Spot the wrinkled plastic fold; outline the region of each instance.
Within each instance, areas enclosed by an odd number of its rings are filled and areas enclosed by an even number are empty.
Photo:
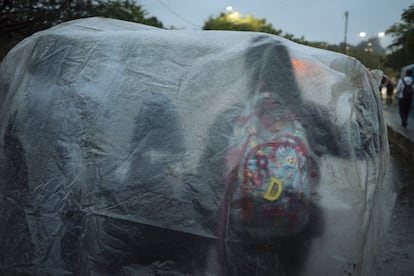
[[[101,18],[88,18],[65,23],[35,34],[19,43],[2,61],[0,73],[0,271],[2,275],[342,275],[372,275],[376,247],[386,227],[392,195],[383,182],[389,153],[385,127],[377,86],[382,74],[369,71],[355,59],[341,54],[300,45],[274,35],[253,32],[164,30],[133,23]]]

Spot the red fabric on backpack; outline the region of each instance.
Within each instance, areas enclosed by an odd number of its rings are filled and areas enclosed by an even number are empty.
[[[247,108],[245,113],[241,116],[235,125],[233,138],[231,139],[230,148],[226,156],[226,182],[230,189],[225,189],[231,192],[229,212],[232,227],[238,232],[253,236],[288,236],[300,232],[308,222],[310,210],[309,201],[311,189],[311,159],[309,153],[309,147],[303,127],[293,113],[289,110],[269,93],[260,93],[255,97],[253,106]]]

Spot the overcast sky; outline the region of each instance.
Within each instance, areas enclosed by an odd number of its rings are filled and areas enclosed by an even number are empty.
[[[234,11],[238,11],[242,16],[253,15],[258,18],[264,18],[276,29],[282,29],[284,33],[289,33],[298,38],[304,36],[307,41],[322,41],[334,44],[338,44],[344,41],[345,27],[345,12],[348,11],[348,25],[347,40],[349,44],[355,45],[362,40],[359,36],[359,32],[365,32],[368,36],[376,36],[379,32],[383,32],[393,24],[401,21],[400,17],[403,10],[414,4],[413,0],[254,0],[145,0],[134,0],[142,6],[149,16],[155,16],[167,28],[173,26],[177,28],[194,29],[201,29],[207,19],[211,16],[215,17],[222,12],[226,12],[226,7],[231,6]],[[391,38],[383,37],[383,46],[390,44]]]

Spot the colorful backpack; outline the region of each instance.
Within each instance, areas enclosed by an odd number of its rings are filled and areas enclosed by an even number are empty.
[[[260,93],[255,97],[253,106],[246,111],[239,119],[234,128],[234,135],[230,142],[230,148],[226,156],[226,185],[231,186],[228,190],[231,194],[229,206],[230,227],[237,232],[257,237],[266,237],[289,236],[301,231],[308,222],[310,210],[311,176],[311,159],[309,153],[309,148],[304,129],[293,113],[288,110],[272,93]]]

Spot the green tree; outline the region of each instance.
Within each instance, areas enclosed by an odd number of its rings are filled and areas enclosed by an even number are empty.
[[[205,23],[203,27],[204,30],[222,30],[247,31],[264,32],[281,36],[295,42],[317,48],[319,48],[337,52],[343,52],[344,46],[343,44],[338,45],[334,45],[323,42],[311,42],[306,40],[303,36],[299,38],[295,37],[293,34],[287,33],[283,34],[283,31],[279,29],[275,29],[272,25],[267,23],[265,19],[259,19],[251,15],[242,18],[239,13],[234,12],[232,13],[222,13],[216,17],[210,17]],[[345,53],[360,60],[367,68],[382,68],[384,51],[378,40],[373,39],[355,47],[350,45],[349,50]]]
[[[240,14],[236,12],[231,13],[222,13],[216,17],[211,17],[204,23],[203,30],[223,30],[246,31],[263,32],[278,35],[295,42],[313,47],[325,49],[338,52],[342,52],[341,46],[333,45],[323,42],[310,42],[306,40],[303,36],[299,38],[295,37],[294,35],[289,33],[285,33],[280,29],[275,29],[272,25],[267,23],[265,19],[260,19],[255,17],[251,15],[244,17],[240,16]]]
[[[381,46],[379,38],[375,37],[367,40],[362,41],[355,46],[350,45],[347,54],[356,58],[363,64],[368,68],[375,69],[380,69],[384,70],[384,63],[385,51],[383,47]]]
[[[6,52],[20,40],[36,32],[66,21],[81,18],[93,16],[99,16],[125,20],[159,27],[163,27],[162,23],[154,17],[147,18],[145,11],[131,0],[17,0],[0,0],[0,59],[2,59]]]
[[[272,24],[268,24],[265,19],[259,19],[251,15],[243,17],[237,12],[230,13],[221,13],[217,18],[211,17],[204,23],[203,30],[224,30],[243,31],[247,31],[262,32],[279,35],[283,32],[281,30],[277,30],[273,28]]]
[[[407,8],[408,9],[403,10],[401,17],[402,22],[393,24],[385,33],[393,37],[393,43],[387,48],[391,53],[387,55],[386,60],[386,65],[391,67],[398,71],[405,65],[412,63],[414,63],[414,3]]]
[[[146,13],[140,6],[136,5],[134,1],[128,0],[123,0],[107,1],[105,2],[101,0],[98,2],[100,3],[95,10],[96,11],[91,12],[91,15],[96,16],[119,19],[134,22],[141,23],[161,28],[163,28],[163,24],[155,17],[146,17]]]

